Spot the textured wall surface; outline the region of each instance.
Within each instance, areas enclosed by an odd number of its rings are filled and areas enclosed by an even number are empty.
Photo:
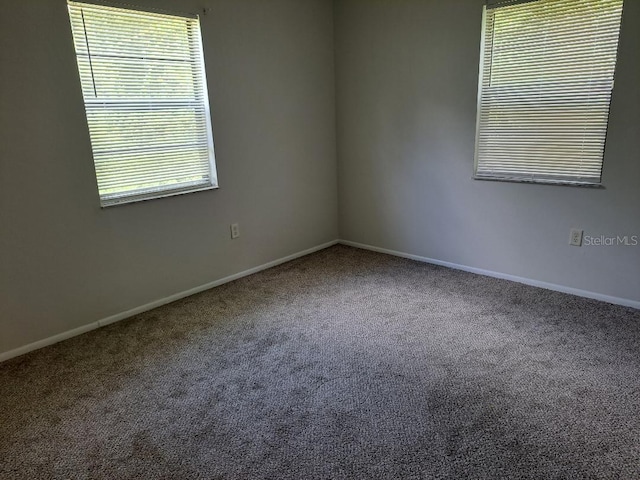
[[[406,253],[631,300],[640,301],[640,246],[574,247],[567,245],[571,227],[583,228],[585,235],[640,235],[640,56],[640,2],[625,1],[618,62],[605,155],[602,189],[477,181],[472,180],[482,6],[483,0],[427,1],[346,0],[335,3],[339,188],[341,238]]]
[[[328,0],[128,0],[137,5],[190,13],[208,7],[202,22],[220,189],[106,209],[100,209],[65,0],[10,0],[0,7],[0,353],[100,320],[337,238],[630,300],[640,302],[640,246],[569,247],[569,228],[582,228],[586,235],[640,235],[640,92],[640,2],[626,1],[605,158],[603,189],[516,184],[472,180],[482,0],[345,0],[332,2]],[[240,222],[242,236],[231,241],[228,224]]]
[[[335,144],[333,17],[331,2],[323,0],[241,0],[132,1],[124,2],[181,12],[196,12],[204,6],[211,9],[201,20],[209,86],[220,189],[100,210],[87,126],[65,0],[11,0],[0,5],[0,352],[7,351],[285,256],[337,238],[337,190]],[[230,240],[229,223],[240,222],[241,238]]]

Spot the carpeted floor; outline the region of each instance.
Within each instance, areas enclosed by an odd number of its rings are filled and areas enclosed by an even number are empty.
[[[640,311],[342,246],[337,246],[1,364],[0,369],[0,478],[5,479],[467,479],[640,478]]]

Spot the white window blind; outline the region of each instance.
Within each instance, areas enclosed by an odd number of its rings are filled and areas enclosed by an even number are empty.
[[[217,186],[213,142],[199,22],[198,18],[155,13],[68,1],[68,5],[90,136],[101,203],[105,206],[213,188]]]
[[[482,38],[475,163],[475,178],[551,183],[592,184],[600,183],[623,2],[619,0],[537,0],[525,2],[495,2],[485,7]]]

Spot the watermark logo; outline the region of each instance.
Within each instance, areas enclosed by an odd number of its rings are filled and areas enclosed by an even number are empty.
[[[605,235],[595,236],[585,235],[583,239],[583,245],[588,246],[636,246],[640,245],[640,235],[623,235],[609,236]]]

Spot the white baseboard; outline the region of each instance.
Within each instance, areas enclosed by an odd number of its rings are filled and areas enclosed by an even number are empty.
[[[611,296],[598,293],[502,273],[453,263],[374,246],[346,240],[334,240],[308,249],[208,283],[146,304],[93,322],[29,344],[4,352],[0,353],[0,362],[10,359],[59,342],[153,309],[189,296],[284,263],[329,247],[339,243],[345,245],[437,265],[469,272],[512,281],[528,285],[575,295],[633,308],[640,309],[640,301]]]
[[[264,270],[329,247],[338,244],[338,239],[275,260],[211,282],[168,296],[129,310],[93,322],[29,344],[4,352],[0,353],[0,362],[22,355],[27,353],[59,342],[130,317],[192,295]]]
[[[340,244],[414,260],[487,276],[516,282],[532,286],[574,295],[587,298],[594,299],[609,303],[633,308],[640,309],[640,301],[606,295],[598,293],[546,282],[488,270],[453,263],[406,253],[351,241],[345,240],[338,240]]]

